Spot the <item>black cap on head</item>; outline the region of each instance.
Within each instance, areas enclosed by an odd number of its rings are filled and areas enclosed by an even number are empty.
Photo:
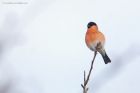
[[[89,22],[87,26],[89,29],[91,26],[95,26],[93,25],[97,26],[98,25],[94,22]]]

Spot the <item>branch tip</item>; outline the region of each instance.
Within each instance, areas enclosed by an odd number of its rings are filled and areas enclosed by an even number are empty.
[[[84,86],[85,85],[81,84],[82,88],[84,88]]]

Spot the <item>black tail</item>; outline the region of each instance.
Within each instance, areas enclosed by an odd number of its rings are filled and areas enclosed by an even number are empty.
[[[105,63],[106,64],[111,63],[111,61],[109,57],[108,57],[106,53],[104,54],[106,55],[102,55],[103,59]]]

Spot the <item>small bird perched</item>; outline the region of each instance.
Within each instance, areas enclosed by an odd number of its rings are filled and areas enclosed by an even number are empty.
[[[105,63],[106,64],[111,62],[110,58],[108,57],[104,48],[105,38],[103,34],[104,33],[101,33],[98,29],[98,27],[96,23],[94,22],[89,22],[87,26],[88,29],[86,33],[85,40],[86,44],[90,50],[91,49],[93,51],[98,51],[102,56]]]

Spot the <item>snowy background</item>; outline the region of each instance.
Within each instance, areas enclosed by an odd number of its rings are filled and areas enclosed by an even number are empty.
[[[100,55],[98,54],[95,61],[94,67],[89,84],[89,93],[136,93],[140,92],[140,72],[140,27],[140,1],[138,0],[71,0],[0,0],[0,93],[82,93],[82,88],[80,85],[83,81],[83,72],[84,70],[88,71],[91,61],[93,57],[93,53],[86,47],[84,39],[87,28],[86,26],[89,21],[93,21],[97,23],[101,31],[105,34],[106,38],[106,46],[105,46],[107,53],[112,60],[112,64],[105,65]]]

